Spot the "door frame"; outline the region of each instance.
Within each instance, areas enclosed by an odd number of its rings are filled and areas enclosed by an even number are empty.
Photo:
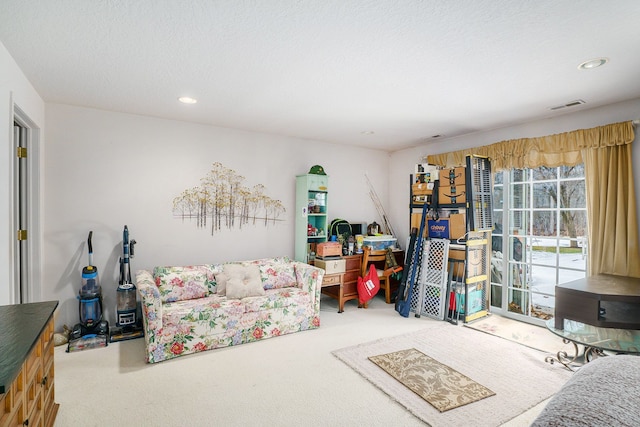
[[[40,196],[41,142],[41,130],[20,107],[13,103],[11,124],[15,123],[26,129],[27,164],[26,181],[26,219],[27,239],[24,275],[23,303],[42,301],[41,268],[41,228],[40,213],[41,209]],[[11,132],[11,146],[13,161],[9,162],[11,166],[10,181],[12,192],[10,202],[10,235],[12,240],[10,256],[13,261],[11,265],[10,278],[11,287],[10,296],[14,304],[21,303],[20,281],[21,262],[18,251],[18,205],[19,201],[17,175],[17,161],[15,133]]]

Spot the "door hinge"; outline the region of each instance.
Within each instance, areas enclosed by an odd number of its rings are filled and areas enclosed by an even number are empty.
[[[18,158],[27,158],[27,148],[25,147],[16,147],[17,149],[16,154]]]
[[[17,240],[20,241],[27,240],[27,230],[18,230],[17,233]]]

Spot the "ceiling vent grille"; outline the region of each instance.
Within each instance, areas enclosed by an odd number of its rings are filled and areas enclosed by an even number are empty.
[[[583,100],[579,99],[577,100],[571,101],[565,104],[553,107],[550,107],[550,110],[553,111],[571,107],[573,107],[587,103]]]

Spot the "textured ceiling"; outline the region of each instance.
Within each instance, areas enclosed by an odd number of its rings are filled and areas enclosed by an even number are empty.
[[[392,151],[424,143],[434,135],[454,136],[505,126],[640,97],[640,0],[547,0],[525,1],[503,0],[258,0],[254,1],[102,0],[1,0],[0,5],[0,40],[45,101],[83,106],[309,139],[356,145]],[[578,63],[601,56],[611,58],[608,65],[594,70],[577,70]],[[552,112],[548,108],[580,99],[587,104]],[[200,100],[196,105],[181,105],[176,98],[187,94]]]

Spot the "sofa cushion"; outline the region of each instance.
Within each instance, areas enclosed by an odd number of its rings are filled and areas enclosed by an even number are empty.
[[[181,325],[185,326],[191,323],[205,329],[212,327],[223,319],[239,319],[245,312],[245,304],[239,300],[231,300],[214,294],[204,298],[174,302],[163,305],[162,322],[165,328],[169,327],[172,325],[180,328]],[[193,331],[189,330],[185,330],[180,333],[188,334]]]
[[[173,302],[205,297],[215,288],[215,280],[213,271],[210,265],[201,265],[197,266],[173,267],[154,267],[154,279],[155,283],[158,288],[162,302]]]
[[[228,278],[226,285],[226,297],[232,299],[240,299],[253,296],[259,296],[265,293],[260,275],[260,271],[257,265],[226,264],[223,268],[224,275]]]
[[[280,308],[295,306],[309,306],[311,303],[311,297],[309,293],[293,286],[287,288],[271,289],[266,291],[264,296],[250,297],[243,300],[247,312],[258,312]]]

